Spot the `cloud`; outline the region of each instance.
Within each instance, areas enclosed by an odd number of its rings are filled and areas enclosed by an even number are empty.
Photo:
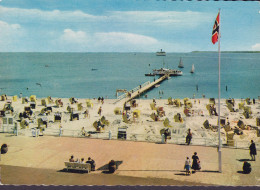
[[[125,51],[129,50],[132,51],[146,49],[144,48],[159,43],[156,39],[147,36],[130,33],[114,32],[110,32],[106,33],[102,32],[92,34],[88,34],[83,31],[75,31],[71,29],[65,29],[61,35],[58,39],[53,41],[53,45],[58,44],[60,50],[63,51]]]
[[[18,20],[16,19],[19,18],[19,21],[22,22],[44,21],[61,22],[94,22],[100,20],[98,21],[105,19],[105,17],[103,16],[97,16],[85,13],[79,10],[71,11],[61,11],[59,10],[45,11],[38,9],[31,9],[13,8],[9,8],[1,6],[0,5],[0,10],[2,19]]]
[[[183,51],[185,47],[188,47],[188,51],[193,44],[185,44],[179,40],[188,32],[193,32],[195,27],[199,26],[206,22],[212,22],[213,16],[208,13],[189,11],[112,11],[108,11],[98,15],[89,14],[80,10],[65,11],[57,10],[45,11],[47,10],[34,9],[12,8],[0,6],[1,18],[8,26],[4,27],[14,31],[9,33],[10,36],[14,36],[13,43],[16,38],[16,45],[23,51],[94,51],[115,51],[119,52],[134,51],[148,52],[152,51],[156,51],[161,48],[168,48],[168,51]],[[23,40],[17,38],[16,33],[20,33],[22,28],[24,32],[24,36]],[[4,51],[10,51],[10,48]],[[2,37],[3,41],[6,38]]]
[[[137,34],[132,33],[116,32],[100,32],[89,34],[83,31],[75,31],[71,29],[65,29],[59,38],[53,41],[52,46],[59,51],[63,51],[68,52],[66,51],[79,52],[149,52],[154,51],[154,52],[158,50],[162,47],[169,52],[184,52],[193,48],[191,44],[183,44],[171,43],[163,41],[160,41],[155,38],[148,36]]]
[[[115,45],[127,44],[140,45],[144,45],[142,44],[149,45],[154,44],[158,42],[155,38],[150,37],[142,35],[134,34],[130,33],[114,32],[111,32],[107,33],[97,33],[94,35],[96,40],[100,43],[109,43]]]
[[[65,29],[64,32],[60,38],[60,41],[62,41],[66,43],[77,44],[87,43],[88,41],[88,37],[85,32],[81,31],[74,31],[70,29]]]
[[[128,22],[152,24],[159,25],[167,25],[172,24],[179,27],[194,27],[206,22],[212,22],[212,15],[205,13],[190,11],[179,12],[177,11],[124,11],[126,12],[118,11],[111,11],[113,12],[109,12],[110,17],[115,20],[117,21]]]
[[[260,51],[260,43],[256,43],[256,44],[252,46],[252,50],[255,51]]]
[[[17,43],[20,39],[23,36],[24,32],[23,28],[18,24],[10,24],[6,22],[2,21],[0,21],[0,51],[4,51],[6,49],[16,49]]]
[[[68,11],[53,10],[51,11],[45,11],[38,9],[7,8],[7,7],[0,6],[0,11],[2,15],[2,19],[15,19],[19,18],[19,22],[34,22],[41,21],[62,22],[66,23],[70,22],[75,23],[90,23],[103,22],[116,24],[123,23],[128,24],[132,23],[135,24],[137,23],[155,25],[166,25],[173,24],[177,27],[193,27],[197,26],[202,23],[207,22],[212,22],[212,15],[205,13],[190,11],[185,11],[181,12],[175,11],[108,11],[101,15],[94,15],[86,13],[80,10]]]
[[[11,33],[18,30],[22,27],[18,24],[9,24],[5,22],[1,21],[0,20],[0,24],[1,34],[8,34],[9,31]]]

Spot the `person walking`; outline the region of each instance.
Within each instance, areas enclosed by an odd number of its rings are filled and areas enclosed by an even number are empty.
[[[63,130],[62,125],[60,125],[59,130],[59,137],[61,137],[63,133]]]
[[[191,167],[194,171],[195,174],[196,172],[196,170],[200,170],[201,169],[200,165],[200,161],[198,155],[197,157],[197,152],[194,152],[194,155],[192,156],[193,162],[192,163],[192,167]]]
[[[188,129],[187,135],[186,138],[186,143],[189,145],[191,141],[192,137],[191,129]]]
[[[255,161],[255,155],[257,155],[256,148],[255,144],[253,140],[251,140],[251,144],[249,148],[250,150],[250,154],[252,162],[253,161]]]
[[[184,169],[186,169],[186,175],[190,175],[191,174],[190,170],[191,166],[190,167],[191,164],[191,162],[188,156],[185,161],[185,164]]]
[[[102,109],[101,105],[98,111],[98,114],[101,116]]]

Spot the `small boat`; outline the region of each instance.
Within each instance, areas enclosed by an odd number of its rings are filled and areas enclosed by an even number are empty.
[[[192,65],[192,68],[190,72],[190,73],[194,73],[195,72],[195,68],[193,63]]]
[[[93,69],[90,70],[95,71],[99,69],[97,69],[91,68]]]
[[[154,86],[156,87],[154,88],[157,88],[161,86],[158,84]]]
[[[180,68],[184,68],[184,67],[181,57],[180,60],[178,67]]]
[[[164,51],[162,51],[162,49],[158,52],[156,52],[156,56],[166,56],[166,52]]]
[[[147,73],[149,74],[145,74],[145,76],[155,76],[155,74],[153,73]]]

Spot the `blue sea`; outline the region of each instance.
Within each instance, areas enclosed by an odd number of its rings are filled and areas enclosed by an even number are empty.
[[[93,98],[102,97],[112,99],[116,99],[116,89],[125,89],[130,90],[148,81],[153,81],[155,77],[147,77],[144,73],[150,73],[154,69],[158,69],[162,67],[173,69],[178,69],[178,64],[181,57],[184,63],[183,76],[174,77],[161,83],[159,87],[153,89],[146,93],[148,99],[157,98],[179,98],[192,97],[201,98],[203,94],[208,98],[218,98],[218,53],[210,52],[206,53],[169,53],[165,56],[156,56],[155,53],[0,53],[0,93],[10,95],[8,96],[23,94],[23,96],[35,95],[38,97],[46,97],[48,96],[66,98],[72,97],[81,98]],[[221,98],[258,98],[260,95],[260,53],[221,53]],[[191,75],[190,71],[193,63],[195,67],[195,73]]]

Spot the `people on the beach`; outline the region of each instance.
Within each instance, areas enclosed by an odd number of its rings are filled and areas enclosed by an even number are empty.
[[[94,160],[93,160],[90,156],[86,162],[87,164],[88,162],[91,166],[91,171],[95,171],[95,167],[96,165]]]
[[[191,145],[190,144],[192,138],[192,134],[191,129],[188,129],[187,136],[186,137],[186,141],[187,145]]]
[[[168,127],[166,130],[165,128],[164,135],[165,139],[165,143],[167,143],[168,136],[170,136],[170,131]]]
[[[126,114],[127,120],[130,120],[130,115],[128,111],[126,111]]]
[[[191,174],[190,170],[191,166],[190,167],[191,162],[188,156],[185,161],[184,169],[186,170],[186,175],[190,175]]]
[[[84,158],[81,158],[80,163],[84,163]]]
[[[84,136],[86,136],[86,131],[84,127],[82,127],[81,131],[81,135]]]
[[[110,173],[114,173],[116,169],[116,162],[113,160],[111,160],[108,165],[109,174]]]
[[[74,157],[72,154],[69,160],[69,162],[75,162]]]
[[[102,109],[101,105],[98,111],[98,114],[101,116]]]
[[[200,170],[201,169],[199,157],[197,156],[197,152],[194,152],[194,155],[192,157],[193,162],[192,163],[192,167],[191,167],[194,171],[195,174],[196,170]]]
[[[84,113],[84,117],[87,118],[89,118],[90,117],[89,112],[89,110],[87,108]]]
[[[59,131],[59,135],[61,138],[63,131],[62,124],[61,126],[60,124]]]
[[[243,168],[243,172],[244,174],[248,174],[251,173],[252,168],[251,170],[251,164],[245,161],[244,160]]]
[[[153,102],[156,107],[156,101],[157,100],[153,99]]]
[[[253,140],[251,140],[251,144],[249,148],[250,150],[250,154],[252,162],[253,161],[255,161],[255,156],[257,155],[256,148],[255,144]]]

